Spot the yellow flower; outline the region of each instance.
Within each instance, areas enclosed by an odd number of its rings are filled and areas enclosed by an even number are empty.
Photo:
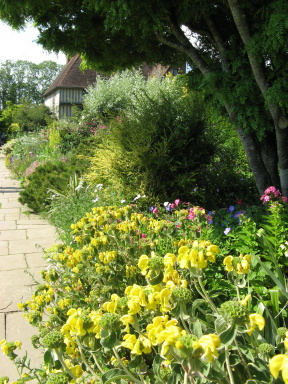
[[[112,294],[111,297],[112,302],[105,302],[103,305],[103,309],[108,312],[113,313],[117,312],[116,311],[117,305],[118,300],[119,302],[120,297],[118,295],[114,294]]]
[[[249,317],[250,323],[250,327],[247,332],[249,336],[250,335],[251,335],[256,328],[256,326],[260,329],[258,330],[263,330],[265,326],[265,320],[262,315],[260,315],[256,313],[252,314],[250,314]]]
[[[233,256],[229,255],[230,256],[225,257],[223,261],[223,263],[226,267],[226,270],[229,272],[233,271],[234,269],[232,264],[233,260]]]
[[[138,266],[141,270],[141,274],[145,276],[147,274],[147,270],[149,267],[148,268],[149,260],[150,260],[148,256],[146,255],[141,255],[139,259],[137,266],[138,264]]]
[[[129,315],[123,315],[120,319],[125,326],[126,326],[125,331],[126,333],[130,333],[129,325],[133,325],[135,322],[135,320],[133,316]]]
[[[75,365],[72,369],[71,367],[71,372],[76,378],[80,378],[82,376],[83,372],[83,370],[81,366],[79,365]]]
[[[218,357],[218,352],[217,348],[221,346],[221,341],[218,335],[212,334],[207,334],[209,335],[204,335],[195,343],[199,343],[204,352],[204,353],[201,357],[202,360],[209,362]]]
[[[286,384],[288,384],[288,356],[286,355],[280,354],[271,358],[269,364],[269,368],[270,372],[275,379],[277,379],[279,375],[280,371],[282,371],[282,378],[285,383]]]
[[[169,301],[171,297],[172,293],[172,292],[171,288],[165,288],[161,290],[159,294],[159,298],[161,303],[161,308],[159,309],[163,312],[168,312],[171,308],[172,307]]]
[[[243,300],[240,300],[240,302],[242,305],[246,307],[247,305],[249,300],[251,299],[251,295],[249,293],[248,296],[247,294]]]
[[[124,340],[121,344],[121,346],[125,347],[129,349],[130,349],[132,354],[141,355],[143,354],[141,353],[150,353],[151,351],[151,342],[145,337],[143,335],[139,336],[138,340],[135,335],[127,334],[123,337],[123,341]]]
[[[226,267],[226,270],[229,272],[235,271],[238,274],[247,274],[250,268],[250,263],[251,259],[250,255],[246,254],[247,255],[240,254],[240,256],[238,257],[234,257],[230,255],[224,258],[223,263]]]
[[[8,355],[9,350],[9,346],[6,340],[4,339],[3,338],[0,342],[1,348],[4,355]]]

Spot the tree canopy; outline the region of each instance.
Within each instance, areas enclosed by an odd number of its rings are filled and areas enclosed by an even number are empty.
[[[33,21],[40,32],[39,42],[48,50],[63,51],[69,54],[80,53],[88,66],[104,72],[138,65],[142,62],[172,64],[186,60],[192,68],[189,81],[190,86],[201,89],[205,94],[208,101],[212,101],[220,110],[228,114],[240,137],[249,160],[260,193],[270,185],[281,186],[283,195],[288,195],[288,121],[287,117],[288,103],[287,85],[288,71],[288,24],[287,20],[288,4],[286,0],[189,0],[151,0],[146,2],[135,0],[119,0],[115,1],[101,0],[62,0],[39,2],[32,0],[0,0],[0,18],[16,28],[22,28],[27,21]]]
[[[4,109],[8,103],[17,104],[24,101],[34,103],[43,103],[43,94],[60,71],[62,66],[52,61],[45,61],[38,64],[29,61],[19,60],[15,61],[7,60],[4,62],[0,62],[0,109]]]

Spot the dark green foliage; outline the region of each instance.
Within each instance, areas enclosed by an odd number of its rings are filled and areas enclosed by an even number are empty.
[[[12,137],[19,133],[33,132],[38,131],[42,128],[47,126],[49,121],[52,119],[50,109],[43,104],[33,104],[28,102],[24,102],[26,103],[12,105],[12,103],[7,103],[7,107],[2,113],[2,117],[0,117],[1,122],[5,125],[5,129],[8,134]]]
[[[216,149],[211,139],[207,133],[207,123],[205,119],[203,104],[194,94],[186,97],[182,97],[174,91],[166,94],[161,92],[156,99],[144,94],[140,95],[132,115],[128,113],[120,119],[114,121],[112,125],[112,137],[122,150],[122,158],[120,163],[115,162],[114,166],[119,176],[124,183],[136,186],[146,194],[155,198],[168,199],[180,197],[185,200],[190,200],[194,189],[201,180],[201,172],[205,164],[208,165]],[[124,159],[129,169],[123,169],[122,164]]]
[[[34,212],[43,212],[47,211],[50,205],[51,196],[52,195],[48,193],[49,189],[62,190],[66,187],[69,182],[69,177],[72,172],[71,166],[61,161],[56,161],[52,162],[47,162],[43,165],[38,166],[32,174],[27,177],[28,181],[28,185],[20,193],[19,201],[23,204],[27,204]]]

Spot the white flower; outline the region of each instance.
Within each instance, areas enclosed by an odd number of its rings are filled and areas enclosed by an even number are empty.
[[[133,200],[134,201],[138,200],[141,196],[139,193]]]
[[[95,191],[93,192],[95,192],[99,189],[100,191],[103,187],[103,184],[97,184],[95,187]]]
[[[83,188],[83,185],[81,183],[75,188],[75,192],[76,191],[80,189]]]
[[[126,202],[126,200],[122,200],[119,202],[124,203]]]
[[[166,207],[171,203],[167,202],[164,202],[163,206],[164,204],[164,207]]]
[[[91,202],[95,202],[94,203],[98,201],[99,199],[99,197],[97,197]]]

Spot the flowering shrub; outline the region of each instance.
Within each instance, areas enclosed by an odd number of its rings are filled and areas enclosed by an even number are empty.
[[[45,283],[38,285],[31,299],[19,305],[29,322],[38,327],[39,333],[32,338],[33,346],[45,348],[43,370],[31,368],[20,359],[16,359],[16,364],[26,373],[25,382],[36,378],[41,383],[108,383],[112,382],[148,384],[175,383],[271,383],[272,375],[276,378],[280,371],[285,381],[287,359],[283,353],[272,358],[268,367],[269,358],[275,351],[283,351],[282,343],[287,331],[283,319],[283,311],[278,311],[275,324],[268,308],[253,288],[253,269],[257,261],[254,254],[247,255],[232,253],[224,256],[218,245],[199,237],[199,226],[207,226],[207,220],[187,230],[187,222],[191,210],[179,209],[168,219],[151,217],[135,211],[133,206],[118,207],[97,207],[72,226],[74,242],[51,247],[45,254],[49,267],[41,273]],[[199,208],[193,209],[193,215],[203,218],[205,211]],[[282,336],[276,337],[271,334],[270,328],[276,329],[276,323]],[[2,340],[2,350],[7,353],[9,342]],[[14,355],[17,344],[12,347]],[[217,280],[220,289],[215,289]]]
[[[287,201],[287,197],[283,196],[281,196],[281,192],[273,186],[269,186],[264,192],[260,199],[262,200],[263,204],[264,204],[270,201],[278,201],[280,197],[285,204]]]

